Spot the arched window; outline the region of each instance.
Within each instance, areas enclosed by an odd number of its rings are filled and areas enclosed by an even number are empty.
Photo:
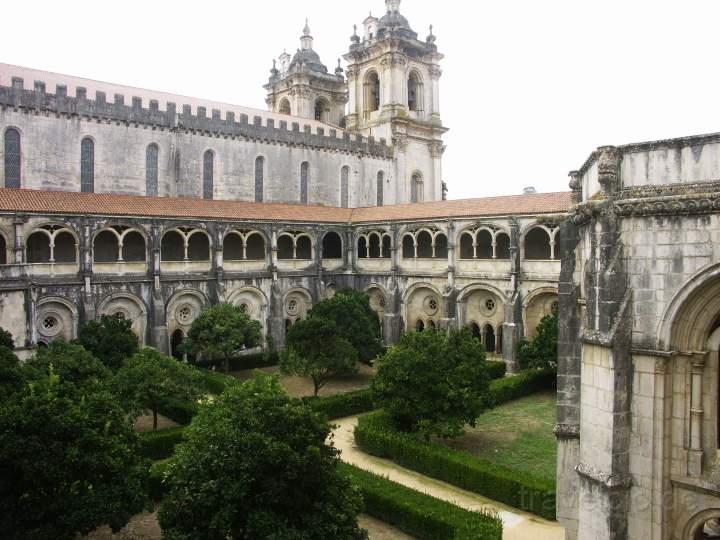
[[[464,232],[460,238],[460,259],[471,259],[475,258],[474,237],[470,232]]]
[[[226,234],[223,244],[223,259],[226,261],[241,261],[243,257],[244,248],[242,239],[240,235],[235,233]]]
[[[294,258],[294,244],[293,239],[287,235],[283,235],[278,238],[277,242],[278,246],[278,260],[290,260]]]
[[[475,338],[482,341],[481,332],[479,327],[476,323],[472,323],[471,328],[472,333]]]
[[[348,208],[349,204],[349,167],[345,166],[341,168],[341,208]]]
[[[530,260],[546,260],[551,258],[551,254],[550,237],[548,233],[544,228],[536,227],[526,233],[524,241],[525,259]]]
[[[403,258],[415,258],[415,249],[414,240],[412,235],[408,234],[403,237],[402,244],[402,248]]]
[[[183,261],[185,257],[184,237],[177,231],[169,231],[162,237],[161,246],[161,261],[174,262]]]
[[[443,234],[437,234],[435,238],[435,243],[433,253],[433,257],[437,258],[446,259],[448,256],[448,246],[447,237]]]
[[[433,245],[432,237],[429,232],[423,230],[418,233],[417,238],[417,258],[433,258]]]
[[[188,244],[187,248],[188,256],[188,260],[198,262],[210,261],[210,244],[208,236],[204,233],[194,233],[188,239]]]
[[[246,256],[247,260],[265,260],[266,256],[265,243],[265,238],[258,233],[251,233],[246,238],[245,244]]]
[[[342,242],[340,236],[334,232],[329,232],[324,236],[322,245],[323,249],[323,259],[342,259]]]
[[[296,239],[296,258],[303,260],[312,260],[312,247],[310,239],[306,236],[302,236]]]
[[[263,202],[264,196],[264,158],[260,156],[255,159],[255,202]]]
[[[280,113],[282,114],[291,115],[291,108],[289,100],[285,98],[281,101],[280,108]]]
[[[384,172],[380,170],[377,174],[376,188],[377,206],[383,206],[384,202]]]
[[[510,243],[509,236],[504,233],[500,233],[496,235],[496,249],[495,251],[497,259],[510,259]]]
[[[114,263],[118,261],[120,253],[119,248],[119,241],[117,235],[111,231],[107,230],[99,232],[94,240],[93,247],[93,260],[97,263]]]
[[[175,358],[180,361],[184,360],[184,354],[182,349],[182,345],[185,338],[184,333],[179,329],[174,331],[171,337],[171,355]]]
[[[486,230],[480,230],[477,234],[477,240],[476,253],[478,259],[492,259],[493,255],[492,236],[490,232]]]
[[[425,330],[425,326],[424,322],[420,319],[416,322],[416,331],[418,332],[422,332]]]
[[[207,150],[204,154],[203,161],[203,198],[211,200],[213,199],[214,191],[214,155],[211,150]]]
[[[87,137],[81,140],[81,192],[92,193],[94,192],[94,182],[95,178],[94,171],[94,141]]]
[[[146,152],[146,196],[158,196],[158,168],[159,148],[155,143],[148,145]]]
[[[365,97],[365,110],[368,112],[378,111],[380,107],[380,83],[378,75],[376,71],[370,71],[366,76],[364,85]]]
[[[358,240],[358,258],[363,259],[368,257],[368,246],[367,239],[362,235]]]
[[[304,161],[301,165],[300,192],[300,200],[301,204],[308,204],[308,194],[309,172],[309,163]]]
[[[77,254],[75,238],[68,231],[60,231],[55,235],[54,239],[53,258],[56,263],[75,263]]]
[[[50,239],[49,235],[40,231],[38,231],[31,234],[26,241],[26,259],[29,264],[42,263],[46,263],[50,262],[51,255],[50,244]]]
[[[490,353],[494,353],[496,349],[495,334],[493,327],[489,324],[486,324],[484,329],[483,336],[483,340],[485,347],[486,351]]]
[[[422,104],[423,93],[422,87],[422,83],[417,72],[413,71],[408,78],[407,90],[408,94],[408,108],[412,111],[420,111],[423,109]]]
[[[0,235],[0,265],[4,265],[7,264],[7,246],[6,241],[3,235],[1,233]]]
[[[19,131],[14,128],[10,128],[5,131],[4,140],[4,164],[5,188],[21,188],[21,139]]]
[[[122,257],[123,261],[128,262],[146,262],[146,256],[145,239],[138,231],[130,231],[123,236]]]
[[[389,236],[383,236],[382,241],[382,250],[381,254],[382,258],[390,258],[391,256],[391,240]]]
[[[315,107],[314,116],[316,121],[322,121],[326,122],[328,120],[327,116],[329,109],[327,102],[324,99],[320,98],[315,101]]]
[[[411,203],[418,203],[423,202],[424,198],[424,194],[422,176],[418,173],[413,173],[411,180]]]
[[[380,258],[381,254],[381,247],[380,243],[381,241],[379,234],[374,233],[369,236],[369,258]]]

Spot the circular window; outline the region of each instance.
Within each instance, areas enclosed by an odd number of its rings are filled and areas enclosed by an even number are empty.
[[[242,303],[238,306],[240,310],[240,311],[246,314],[249,312],[249,307],[247,303]]]
[[[40,315],[38,322],[38,329],[40,334],[47,337],[52,337],[60,334],[64,326],[61,317],[54,313],[45,313]]]
[[[497,306],[496,299],[488,297],[480,300],[480,309],[481,313],[487,317],[492,316],[496,312]]]
[[[43,328],[46,330],[51,330],[55,328],[58,323],[57,319],[55,317],[49,316],[44,319],[42,325],[43,323]]]
[[[287,314],[293,316],[297,316],[300,312],[300,308],[301,310],[299,299],[292,297],[287,300],[286,307]]]
[[[559,302],[557,301],[553,301],[555,302],[552,302],[550,307],[553,314],[557,314],[559,311]]]
[[[188,303],[183,305],[179,306],[176,312],[176,317],[179,323],[185,325],[189,325],[193,321],[194,315],[194,311],[192,307]]]
[[[433,296],[427,296],[424,301],[424,308],[425,312],[429,315],[434,315],[438,312],[439,308],[439,302],[437,298]]]

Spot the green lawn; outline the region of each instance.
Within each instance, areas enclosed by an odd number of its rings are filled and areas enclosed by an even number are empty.
[[[553,391],[534,394],[502,405],[483,414],[478,420],[475,428],[468,427],[464,435],[456,439],[438,440],[443,444],[459,450],[465,450],[478,457],[520,471],[537,478],[554,482],[556,473],[556,442],[553,430],[556,420],[556,393]]]

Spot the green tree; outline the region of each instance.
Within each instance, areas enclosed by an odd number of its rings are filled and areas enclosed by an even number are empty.
[[[64,365],[68,355],[54,359],[46,364],[51,372],[45,373],[39,368],[21,371],[28,377],[18,390],[0,404],[0,507],[0,537],[10,540],[69,540],[107,523],[116,531],[126,524],[130,517],[144,508],[147,501],[145,488],[149,463],[140,457],[140,442],[124,412],[104,381],[90,377],[84,384],[64,380],[62,374],[76,371],[75,367]],[[76,365],[84,362],[85,356],[77,359]]]
[[[228,389],[213,402],[201,408],[169,463],[164,481],[167,489],[159,511],[159,521],[166,540],[323,540],[328,539],[353,540],[367,537],[357,524],[357,515],[361,506],[361,498],[348,479],[337,473],[339,451],[326,443],[330,428],[305,404],[288,396],[282,389],[277,378],[256,374],[255,379]]]
[[[313,315],[306,319],[298,321],[288,332],[286,339],[286,347],[281,356],[280,366],[283,374],[311,377],[314,387],[314,396],[318,395],[320,389],[335,377],[353,374],[357,372],[357,364],[358,354],[355,348],[347,340],[340,336],[341,333],[333,321],[319,316]]]
[[[523,340],[518,347],[518,361],[522,369],[529,369],[544,368],[557,370],[558,323],[558,313],[556,311],[550,315],[545,316],[538,325],[535,337],[530,341]]]
[[[369,296],[364,292],[348,289],[340,290],[333,298],[323,300],[315,305],[307,315],[325,318],[333,321],[338,329],[338,336],[351,343],[358,352],[360,361],[368,363],[382,352],[381,325],[377,314],[371,307],[369,303]]]
[[[171,400],[184,400],[195,401],[204,395],[204,381],[197,369],[167,356],[152,348],[144,348],[128,360],[117,372],[114,379],[114,387],[126,410],[138,415],[150,411],[153,415],[153,430],[157,430],[157,418],[159,410]]]
[[[18,359],[10,348],[0,346],[0,401],[6,399],[12,394],[21,388],[23,379]]]
[[[77,341],[87,350],[112,370],[116,370],[120,368],[124,361],[136,353],[139,345],[137,337],[131,329],[132,322],[119,315],[108,316],[103,314],[100,321],[91,321],[80,328]]]
[[[384,409],[398,428],[408,432],[419,432],[427,438],[431,435],[449,437],[461,434],[466,423],[472,425],[485,406],[489,384],[489,378],[485,366],[485,352],[482,345],[467,328],[455,331],[429,331],[418,333],[405,333],[397,346],[392,347],[378,362],[378,370],[372,385],[373,398],[376,404]]]
[[[14,350],[15,346],[13,337],[11,333],[0,327],[0,347],[5,347],[11,350]]]
[[[78,343],[68,343],[62,340],[55,340],[46,348],[39,348],[35,356],[22,365],[24,379],[36,379],[56,375],[63,381],[64,385],[85,386],[96,386],[100,384],[107,384],[112,375],[111,371],[99,360]]]
[[[228,373],[230,369],[230,359],[244,350],[258,346],[261,341],[261,326],[259,322],[250,319],[246,313],[238,307],[228,304],[218,304],[203,311],[198,318],[194,321],[188,334],[185,346],[188,351],[196,354],[200,353],[211,359],[218,357],[223,360],[224,371]]]

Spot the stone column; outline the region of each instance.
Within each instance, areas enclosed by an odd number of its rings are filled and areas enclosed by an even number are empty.
[[[153,221],[149,235],[150,241],[148,246],[150,266],[149,272],[153,281],[153,285],[151,301],[151,312],[152,320],[150,321],[151,329],[151,344],[160,351],[166,354],[170,353],[169,339],[166,318],[165,303],[160,283],[161,265],[161,230],[158,221]]]
[[[96,319],[96,308],[93,299],[92,289],[93,267],[93,254],[91,233],[89,222],[84,218],[80,226],[79,264],[80,274],[84,282],[83,301],[83,311],[81,315],[81,322],[86,323]]]
[[[14,232],[13,259],[13,264],[22,264],[24,259],[23,256],[23,230],[24,220],[22,215],[15,215],[13,220]]]
[[[508,372],[513,373],[518,372],[517,353],[517,347],[523,336],[522,307],[522,299],[518,290],[520,271],[521,273],[519,246],[519,225],[516,220],[512,220],[510,226],[510,244],[509,248],[511,265],[510,281],[506,290],[505,316],[502,351],[503,359],[507,366]]]
[[[690,415],[690,446],[688,452],[688,459],[687,474],[691,477],[699,477],[702,473],[703,450],[702,447],[702,428],[704,412],[703,407],[703,394],[702,390],[703,380],[703,375],[706,362],[707,352],[693,352],[691,358],[691,392]]]

